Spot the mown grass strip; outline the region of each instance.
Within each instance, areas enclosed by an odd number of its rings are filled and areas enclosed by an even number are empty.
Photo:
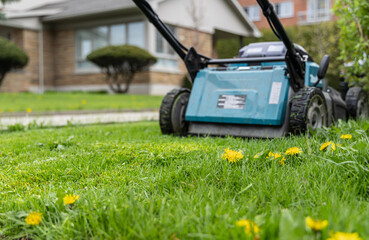
[[[97,238],[106,239],[255,239],[255,234],[246,232],[246,228],[235,224],[241,220],[248,220],[261,228],[256,237],[263,239],[317,239],[317,235],[305,225],[305,217],[328,220],[328,226],[321,231],[318,239],[328,239],[330,231],[357,232],[362,239],[369,238],[368,206],[369,178],[367,171],[369,151],[367,138],[369,131],[369,121],[355,122],[339,123],[334,128],[321,131],[309,138],[304,136],[267,140],[249,139],[197,137],[177,137],[161,135],[158,124],[153,122],[96,126],[37,129],[15,132],[2,132],[0,140],[0,235],[10,239],[25,237],[32,239],[58,238],[73,239]],[[269,156],[269,152],[282,154],[290,147],[299,147],[303,152],[295,156],[285,156],[284,165],[275,156]],[[221,157],[226,148],[241,152],[244,157],[237,162],[231,163]],[[43,214],[39,225],[29,226],[24,220],[31,211],[38,211]],[[342,145],[335,150],[319,151],[320,146],[329,140]],[[67,194],[76,194],[80,198],[73,204],[64,206],[63,199]],[[340,139],[341,134],[352,133],[352,139]],[[256,153],[264,153],[261,157],[254,158]]]
[[[85,110],[129,110],[152,109],[159,109],[162,98],[161,96],[137,95],[117,95],[98,93],[72,93],[50,92],[46,92],[45,94],[21,93],[0,93],[0,114],[13,114],[17,112],[26,113],[30,114],[44,112],[66,111]]]

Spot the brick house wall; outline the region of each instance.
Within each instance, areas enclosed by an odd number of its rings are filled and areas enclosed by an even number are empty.
[[[292,1],[294,6],[294,13],[292,17],[286,18],[280,18],[280,20],[283,26],[292,26],[299,25],[300,22],[299,17],[299,13],[308,11],[307,10],[307,8],[308,0],[268,0],[272,3],[276,3]],[[269,28],[269,25],[262,12],[260,8],[259,10],[260,16],[260,20],[252,22],[257,26],[255,27],[262,29]],[[241,5],[245,8],[249,6],[255,5],[259,6],[258,5],[256,0],[238,0]],[[334,4],[334,0],[330,0],[330,8],[332,8]],[[336,20],[336,17],[333,16],[332,20]]]
[[[43,51],[44,79],[44,85],[46,88],[53,87],[55,84],[55,62],[56,58],[55,55],[55,51],[54,34],[52,30],[46,29],[47,30],[43,30]]]
[[[107,90],[107,85],[105,81],[105,75],[97,72],[89,73],[76,72],[75,67],[75,30],[71,29],[58,30],[50,29],[45,25],[43,32],[43,73],[45,90],[64,89],[72,89],[75,87],[82,89],[86,86],[96,86],[96,90],[103,85]],[[13,42],[23,49],[29,57],[29,63],[24,69],[9,73],[4,80],[0,90],[6,92],[37,91],[39,86],[39,39],[40,35],[39,31],[28,30],[24,29],[12,29]],[[159,88],[165,85],[171,87],[179,87],[184,85],[184,81],[187,71],[183,61],[178,57],[179,66],[178,71],[172,72],[155,71],[155,70],[137,73],[131,85],[135,86],[139,93],[151,94],[152,86]],[[186,47],[194,46],[198,52],[207,56],[213,56],[217,54],[214,51],[214,41],[215,37],[211,34],[203,32],[195,32],[193,29],[177,27],[178,38]]]
[[[29,61],[27,65],[24,69],[14,71],[6,75],[0,90],[1,92],[27,91],[34,85],[38,85],[39,77],[39,52],[38,40],[39,36],[37,31],[30,30],[24,29],[13,29],[12,34],[14,43],[23,49],[29,57]]]
[[[186,28],[178,28],[178,38],[184,46],[188,47],[193,46],[196,50],[198,52],[206,56],[212,57],[216,54],[213,50],[214,43],[213,36],[210,34],[202,32],[197,32],[193,30]],[[167,84],[180,86],[184,86],[184,79],[187,73],[187,70],[185,65],[181,59],[179,59],[179,68],[181,72],[180,74],[172,74],[156,72],[150,72],[150,84]]]
[[[81,73],[75,72],[75,34],[74,30],[59,30],[53,33],[53,37],[47,36],[53,40],[54,44],[50,45],[50,49],[54,49],[54,59],[50,61],[46,60],[48,54],[44,54],[45,60],[45,73],[49,73],[51,74],[45,74],[45,83],[50,83],[49,86],[62,87],[70,86],[69,87],[85,85],[95,85],[97,86],[106,84],[105,79],[105,75],[100,73]],[[178,59],[180,72],[178,73],[158,72],[154,71],[138,73],[133,80],[132,85],[162,84],[177,86],[183,85],[183,81],[187,71],[185,66],[181,59]],[[195,33],[195,31],[185,28],[178,28],[178,37],[185,46],[192,46],[197,34],[199,45],[195,48],[204,55],[212,56],[213,48],[213,38],[211,34],[201,32]],[[54,72],[54,77],[51,73]]]

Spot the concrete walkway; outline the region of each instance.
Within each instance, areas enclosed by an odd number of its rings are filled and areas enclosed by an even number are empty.
[[[47,113],[43,115],[37,115],[33,114],[29,115],[5,116],[0,117],[0,127],[3,129],[7,129],[7,127],[12,125],[19,124],[26,126],[30,124],[34,124],[42,126],[64,126],[72,124],[81,125],[85,124],[106,123],[113,123],[132,122],[152,120],[159,120],[159,111],[146,111],[118,112],[96,111],[88,113],[82,112],[76,112],[54,113],[51,115]]]

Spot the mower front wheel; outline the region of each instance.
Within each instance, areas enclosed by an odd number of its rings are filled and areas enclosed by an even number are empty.
[[[159,122],[162,134],[173,134],[182,136],[187,134],[188,130],[188,122],[185,121],[185,115],[189,99],[190,94],[190,90],[186,88],[179,89],[174,89],[167,94],[164,98],[161,105],[160,110]]]
[[[368,95],[364,90],[363,88],[359,87],[352,87],[351,89],[350,87],[346,95],[346,103],[349,115],[351,117],[355,119],[362,117],[367,118],[369,114],[368,113],[369,109],[368,108]]]
[[[291,102],[291,108],[289,125],[290,133],[295,134],[299,134],[304,133],[311,128],[314,130],[321,127],[326,126],[328,121],[328,113],[326,104],[324,96],[321,90],[317,88],[303,88],[296,93]]]

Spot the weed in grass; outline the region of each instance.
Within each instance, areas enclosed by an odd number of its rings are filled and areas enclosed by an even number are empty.
[[[8,126],[7,129],[9,132],[22,131],[24,131],[26,129],[24,125],[19,123],[14,123],[16,124],[10,125]]]

